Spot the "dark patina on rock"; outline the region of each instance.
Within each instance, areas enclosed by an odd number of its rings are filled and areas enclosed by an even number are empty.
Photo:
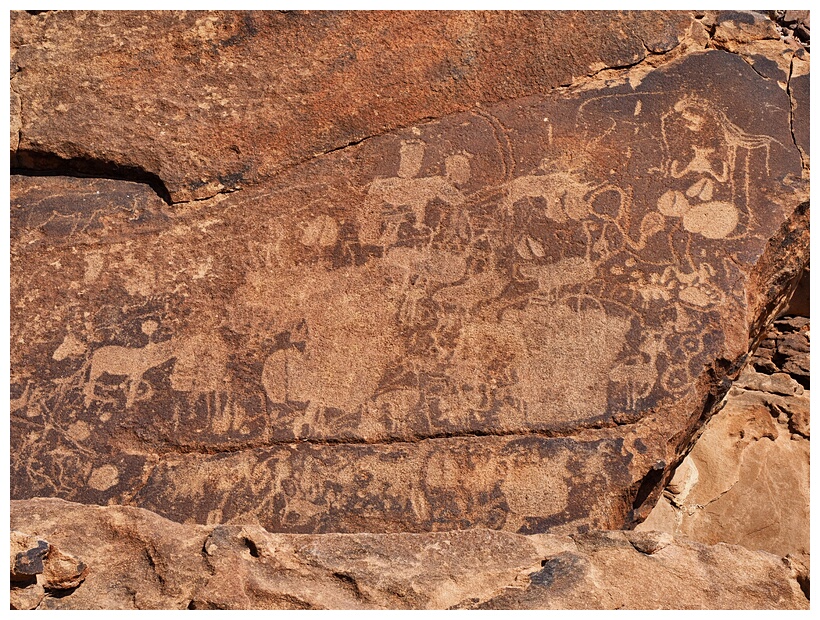
[[[20,177],[12,182],[12,498],[52,496],[88,503],[124,503],[144,507],[178,521],[256,523],[276,532],[425,531],[488,527],[525,533],[620,527],[634,519],[719,394],[723,379],[740,368],[756,326],[779,293],[758,275],[803,269],[808,231],[800,153],[791,138],[789,94],[732,53],[705,52],[593,87],[481,106],[367,140],[284,171],[271,181],[205,202],[171,208],[142,184],[57,177]],[[782,270],[773,243],[789,241],[791,258]]]
[[[437,118],[486,103],[544,92],[607,67],[624,67],[678,47],[692,27],[701,28],[687,12],[641,12],[293,11],[57,11],[33,15],[17,10],[11,14],[12,76],[12,110],[19,121],[20,98],[25,100],[25,127],[12,126],[12,165],[26,168],[66,163],[86,174],[104,166],[143,171],[143,176],[161,180],[173,202],[204,198],[267,179],[287,166],[423,119]]]

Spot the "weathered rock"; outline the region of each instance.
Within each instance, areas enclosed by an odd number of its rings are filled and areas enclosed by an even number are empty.
[[[799,98],[800,104],[808,106],[808,99],[803,99],[801,94],[798,98],[792,87],[794,78],[804,73],[799,65],[796,72],[795,65],[803,63],[808,67],[808,52],[803,44],[793,38],[783,37],[780,27],[763,13],[754,11],[706,11],[701,22],[713,32],[707,46],[740,54],[758,73],[788,89],[793,97],[793,107],[799,107],[795,99]]]
[[[807,160],[810,154],[809,118],[810,114],[810,87],[809,62],[807,55],[799,56],[795,54],[791,61],[790,70],[789,91],[792,102],[793,126],[793,134],[795,142]]]
[[[703,26],[688,13],[504,12],[131,12],[60,11],[34,15],[14,11],[11,16],[12,60],[20,70],[11,87],[25,102],[16,164],[23,167],[50,165],[92,171],[138,171],[163,181],[173,202],[207,197],[264,179],[290,165],[388,131],[499,101],[543,93],[611,67],[627,67],[660,54],[702,47],[708,37]]]
[[[775,365],[776,373],[768,375],[747,368],[729,392],[723,407],[708,423],[692,450],[679,467],[658,504],[638,529],[661,530],[711,544],[727,542],[784,556],[789,554],[807,561],[809,550],[809,452],[809,429],[810,395],[797,381]],[[777,321],[758,351],[773,351],[786,336],[793,336],[789,350],[794,355],[808,357],[808,320],[801,317],[787,317]],[[791,366],[789,357],[775,358],[783,369]],[[771,355],[765,361],[773,364]]]
[[[782,10],[773,12],[778,25],[778,29],[785,38],[795,37],[808,48],[810,37],[810,11]]]
[[[555,554],[543,561],[541,570],[529,575],[530,584],[508,586],[491,599],[464,607],[478,609],[695,609],[790,608],[796,604],[801,609],[803,604],[796,590],[800,568],[771,555],[767,562],[759,563],[764,554],[722,544],[709,547],[681,539],[674,540],[656,532],[655,545],[643,550],[648,537],[630,532],[592,532],[572,537],[577,549]],[[785,588],[782,575],[785,565],[791,581]]]
[[[808,602],[798,581],[804,570],[799,561],[727,545],[708,546],[659,533],[595,532],[567,537],[545,534],[527,536],[483,529],[456,532],[413,534],[272,534],[253,526],[205,526],[177,524],[140,508],[83,506],[54,499],[12,501],[11,524],[78,556],[90,566],[87,577],[79,587],[61,597],[46,596],[39,604],[39,609],[281,609],[320,608],[342,609],[547,608],[555,609],[676,608],[808,609]]]
[[[88,567],[74,556],[65,553],[51,545],[46,541],[19,531],[12,529],[10,539],[10,556],[11,606],[15,609],[33,609],[40,605],[46,596],[65,596],[81,585],[88,573]]]
[[[668,507],[656,508],[639,528],[663,530],[710,544],[726,542],[783,555],[809,552],[809,440],[792,431],[788,415],[793,409],[782,406],[785,397],[765,396],[759,392],[741,392],[733,389],[723,410],[708,423],[704,432],[674,477],[666,495],[659,501],[669,503]],[[808,414],[808,396],[791,396],[791,400],[801,400],[802,410]],[[779,411],[784,413],[782,422],[777,419]]]
[[[709,23],[716,30],[712,38],[714,44],[725,45],[742,44],[760,40],[772,39],[777,40],[779,36],[775,22],[762,13],[754,11],[722,11],[714,13]]]
[[[23,110],[18,162],[26,167],[51,158],[142,176],[175,199],[208,195],[240,182],[242,191],[170,207],[146,183],[21,175],[12,181],[12,498],[54,496],[81,502],[142,506],[181,522],[258,524],[270,530],[296,532],[411,532],[488,527],[523,533],[619,528],[643,518],[662,481],[785,298],[808,258],[808,207],[802,154],[794,142],[788,85],[768,77],[727,51],[694,52],[678,43],[677,26],[703,27],[678,14],[655,18],[665,37],[647,47],[679,52],[627,71],[531,97],[578,75],[643,58],[647,39],[618,44],[602,66],[565,67],[536,80],[514,61],[508,69],[520,85],[485,91],[469,83],[428,97],[397,86],[339,100],[386,116],[378,131],[409,126],[339,149],[374,128],[373,117],[346,124],[347,112],[321,113],[330,80],[354,77],[369,84],[404,67],[442,66],[441,51],[381,56],[328,60],[338,41],[324,30],[348,26],[371,42],[373,15],[264,16],[64,14],[14,17],[15,85]],[[319,65],[285,71],[281,97],[265,90],[281,61],[238,63],[279,45],[291,61],[309,44]],[[554,17],[457,15],[436,24],[487,21],[476,32],[480,40],[522,18],[533,28]],[[81,81],[92,69],[75,67],[78,53],[114,68],[117,76]],[[231,62],[247,89],[228,98],[231,83],[209,84],[211,72],[227,72]],[[92,55],[83,40],[109,26],[117,35]],[[282,102],[309,82],[303,119]],[[396,40],[418,17],[384,17]],[[511,30],[499,45],[512,53],[526,37]],[[453,40],[423,29],[418,42]],[[336,150],[284,170],[286,165],[330,149]],[[182,145],[189,136],[206,134],[207,142]],[[571,17],[602,25],[603,16]],[[492,71],[473,78],[496,84]],[[507,100],[470,108],[475,100]],[[260,99],[274,107],[257,113]]]
[[[805,334],[799,333],[791,333],[778,338],[777,347],[775,356],[782,361],[781,365],[784,371],[799,380],[807,387],[809,386],[810,376],[810,368],[808,340]]]
[[[70,590],[79,587],[85,578],[88,572],[88,567],[81,561],[71,555],[64,553],[58,549],[51,547],[47,560],[44,566],[44,570],[43,574],[45,587],[54,590]]]
[[[802,316],[779,318],[767,333],[766,338],[752,356],[751,363],[757,372],[779,376],[785,374],[808,390],[810,385],[809,324],[809,318]],[[771,386],[753,388],[765,391],[772,391]],[[759,378],[765,381],[764,377]]]
[[[742,372],[735,384],[736,387],[788,396],[796,395],[800,395],[804,393],[803,387],[786,372],[776,372],[770,375],[763,374],[752,371]]]
[[[11,609],[22,610],[34,609],[38,607],[46,596],[45,590],[39,581],[25,585],[12,583],[10,591],[10,605]]]
[[[10,130],[10,148],[12,152],[16,152],[19,142],[19,133],[21,128],[20,109],[21,104],[19,95],[11,89],[10,94],[10,111],[11,115]]]
[[[23,533],[12,530],[10,538],[10,575],[11,581],[27,581],[44,571],[44,562],[49,550],[48,543]]]

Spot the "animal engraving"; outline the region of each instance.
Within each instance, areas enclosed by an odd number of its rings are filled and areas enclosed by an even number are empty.
[[[436,198],[451,206],[459,206],[465,204],[465,197],[455,185],[466,182],[470,175],[469,158],[463,154],[450,155],[445,162],[446,175],[442,176],[419,177],[425,150],[425,143],[418,141],[403,141],[400,150],[400,162],[397,177],[374,179],[369,187],[360,221],[360,240],[365,243],[390,245],[396,241],[398,228],[405,218],[402,208],[409,208],[414,220],[414,227],[419,228],[424,224],[427,205]],[[382,227],[385,223],[388,230],[382,233]]]
[[[553,264],[540,265],[536,264],[524,264],[520,266],[520,272],[525,279],[538,281],[538,293],[531,301],[541,301],[554,302],[557,298],[557,292],[562,288],[589,281],[595,276],[595,266],[586,257],[573,257],[559,260]]]
[[[133,348],[118,346],[104,346],[94,351],[91,358],[89,376],[85,389],[85,406],[89,407],[94,400],[100,400],[95,393],[97,380],[104,374],[127,377],[126,402],[126,408],[131,408],[136,401],[143,376],[148,370],[162,364],[176,356],[177,343],[170,340],[158,343],[150,343],[141,348]]]
[[[663,142],[668,153],[685,151],[685,156],[668,155],[667,174],[673,179],[684,179],[691,184],[684,191],[669,189],[658,199],[657,210],[668,217],[681,217],[684,230],[710,239],[724,239],[734,232],[740,221],[739,199],[749,200],[750,188],[750,155],[755,149],[765,150],[765,169],[768,174],[770,147],[779,142],[769,136],[748,134],[712,106],[694,97],[686,96],[677,101],[671,110],[662,116],[661,125]],[[746,151],[742,169],[742,178],[737,178],[739,148]]]
[[[640,352],[649,359],[627,363],[620,363],[609,372],[609,379],[624,386],[627,393],[626,405],[631,408],[637,406],[637,402],[650,394],[658,379],[657,360],[658,354],[664,351],[664,341],[662,335],[654,334],[641,343]]]
[[[261,375],[261,383],[269,402],[276,405],[306,404],[291,422],[295,434],[302,434],[304,428],[324,431],[323,410],[329,408],[354,413],[373,397],[385,368],[400,345],[397,341],[393,318],[400,310],[397,289],[385,286],[368,267],[339,269],[334,271],[302,269],[275,279],[266,274],[240,292],[243,304],[251,304],[256,310],[252,320],[264,320],[266,325],[275,332],[290,332],[299,346],[276,350],[266,356]],[[401,271],[394,267],[391,273],[397,275]],[[402,257],[410,261],[413,255]]]
[[[559,223],[563,223],[569,220],[581,220],[589,211],[589,206],[585,198],[592,188],[590,184],[582,182],[571,172],[550,170],[551,162],[545,159],[538,168],[544,173],[523,176],[513,179],[507,186],[507,192],[502,202],[502,206],[508,214],[512,214],[514,205],[523,199],[534,198],[542,199],[545,203],[544,210],[546,217]]]
[[[578,311],[559,304],[542,305],[534,303],[521,310],[509,310],[503,315],[500,328],[517,334],[524,347],[515,362],[515,373],[519,379],[518,390],[528,405],[527,417],[530,424],[548,420],[552,422],[571,422],[597,415],[606,410],[606,395],[598,386],[606,381],[608,371],[625,345],[630,324],[627,319],[608,315],[603,309],[589,308]]]

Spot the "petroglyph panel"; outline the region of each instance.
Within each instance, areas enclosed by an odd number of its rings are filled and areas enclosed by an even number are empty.
[[[691,14],[683,12],[501,12],[223,11],[104,13],[91,11],[28,13],[11,13],[12,98],[14,159],[22,163],[44,151],[63,158],[102,159],[116,166],[134,166],[160,175],[174,202],[206,198],[218,192],[269,180],[274,173],[305,159],[426,118],[439,118],[476,105],[548,91],[604,66],[626,66],[652,55],[682,47],[690,29],[703,30]]]
[[[314,532],[375,530],[382,531],[436,531],[479,526],[528,533],[552,527],[574,532],[579,523],[602,527],[611,524],[610,500],[604,489],[629,483],[628,458],[622,453],[622,440],[577,441],[564,438],[549,439],[533,436],[514,438],[491,437],[479,442],[470,437],[375,445],[312,445],[304,443],[211,456],[187,455],[173,457],[154,470],[134,500],[141,505],[178,521],[193,520],[204,523],[258,523],[270,531]],[[563,480],[570,471],[576,483],[570,489]]]
[[[17,178],[12,185],[12,497],[55,495],[81,501],[130,502],[182,521],[255,520],[278,531],[430,530],[484,526],[535,532],[565,524],[615,528],[626,519],[640,481],[671,458],[669,443],[685,434],[706,394],[707,369],[734,364],[748,349],[747,279],[768,243],[794,209],[801,189],[801,157],[790,136],[788,94],[730,53],[712,52],[693,55],[636,79],[550,98],[526,98],[475,109],[372,139],[293,168],[270,184],[223,196],[221,201],[170,207],[158,200],[127,201],[118,183],[92,181],[94,207],[79,207],[82,180],[50,178],[56,198],[39,198],[43,178]],[[640,424],[651,430],[636,443],[632,434]]]
[[[12,175],[10,183],[11,197],[10,221],[12,236],[29,249],[67,245],[77,245],[84,242],[95,243],[126,239],[138,235],[157,231],[167,224],[168,219],[163,209],[165,205],[150,187],[142,183],[110,180],[48,176],[28,177]]]

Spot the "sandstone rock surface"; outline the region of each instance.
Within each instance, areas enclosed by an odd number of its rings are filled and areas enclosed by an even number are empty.
[[[60,597],[68,595],[82,584],[89,571],[88,566],[77,558],[58,549],[42,539],[12,529],[10,539],[10,578],[11,584],[10,601],[13,609],[32,609],[38,607],[46,597]]]
[[[24,527],[31,536],[78,556],[89,568],[83,584],[61,597],[46,596],[39,603],[39,609],[409,609],[486,608],[524,609],[629,608],[742,609],[808,609],[808,602],[797,581],[799,568],[776,556],[722,544],[711,546],[679,539],[661,533],[601,532],[563,536],[544,534],[529,536],[483,529],[469,531],[415,534],[272,534],[253,526],[202,526],[177,524],[140,508],[83,506],[55,499],[12,501],[12,527]]]
[[[686,13],[504,12],[318,12],[296,11],[238,12],[107,12],[61,11],[36,14],[12,12],[11,36],[13,70],[12,91],[25,101],[16,161],[25,168],[37,162],[93,168],[106,165],[162,179],[173,202],[204,198],[263,180],[294,164],[379,134],[502,100],[543,93],[606,68],[630,66],[656,55],[692,45],[690,31],[704,28]]]
[[[726,542],[783,556],[790,555],[807,561],[810,550],[809,418],[810,394],[795,378],[807,378],[809,338],[808,318],[786,317],[777,321],[752,358],[750,367],[745,369],[727,395],[724,406],[707,424],[691,451],[680,465],[658,504],[638,529],[659,530],[711,544]],[[799,375],[782,372],[792,367]]]
[[[808,17],[745,12],[635,13],[99,12],[13,12],[11,30],[11,493],[21,556],[13,600],[20,607],[208,608],[369,607],[803,607],[804,565],[739,547],[705,546],[660,534],[610,532],[642,521],[775,316],[782,311],[808,261],[809,82]],[[745,437],[738,454],[780,442],[801,459],[807,454],[808,411],[793,403],[781,422],[761,415],[810,387],[799,325],[760,351],[753,364],[765,376],[745,376],[746,418],[717,423]],[[781,468],[779,483],[803,476],[799,460]],[[732,468],[708,482],[720,493]],[[110,573],[95,568],[108,553]]]
[[[256,523],[276,532],[423,531],[487,526],[521,533],[622,527],[642,518],[642,508],[714,402],[807,258],[808,217],[802,155],[793,140],[788,85],[758,72],[739,54],[683,48],[655,68],[647,65],[568,89],[479,106],[414,124],[290,167],[268,180],[210,200],[168,206],[150,184],[119,180],[20,175],[12,180],[12,497],[56,496],[75,501],[140,505],[181,522]],[[138,123],[114,113],[119,128],[87,133],[70,114],[65,125],[49,120],[67,97],[48,76],[58,71],[63,83],[85,88],[50,50],[67,50],[98,26],[117,34],[107,63],[119,57],[119,43],[128,40],[130,62],[152,63],[134,51],[148,27],[124,28],[135,16],[74,13],[15,17],[16,90],[24,101],[18,156],[26,158],[34,141],[60,160],[89,156],[61,150],[63,129],[114,149],[97,155],[127,170],[137,165],[113,153],[125,144],[139,157]],[[212,32],[192,16],[149,16],[161,31]],[[155,74],[146,69],[118,87],[155,95],[138,81]],[[249,20],[216,15],[214,24],[248,29]],[[90,117],[107,117],[100,97],[86,97],[79,106],[96,105]],[[181,154],[168,152],[161,160],[195,170]],[[769,31],[742,29],[746,46]],[[687,20],[679,15],[661,18],[662,28]],[[42,125],[56,141],[34,138]],[[239,50],[211,52],[222,62]],[[196,122],[180,121],[185,131],[197,134]]]

